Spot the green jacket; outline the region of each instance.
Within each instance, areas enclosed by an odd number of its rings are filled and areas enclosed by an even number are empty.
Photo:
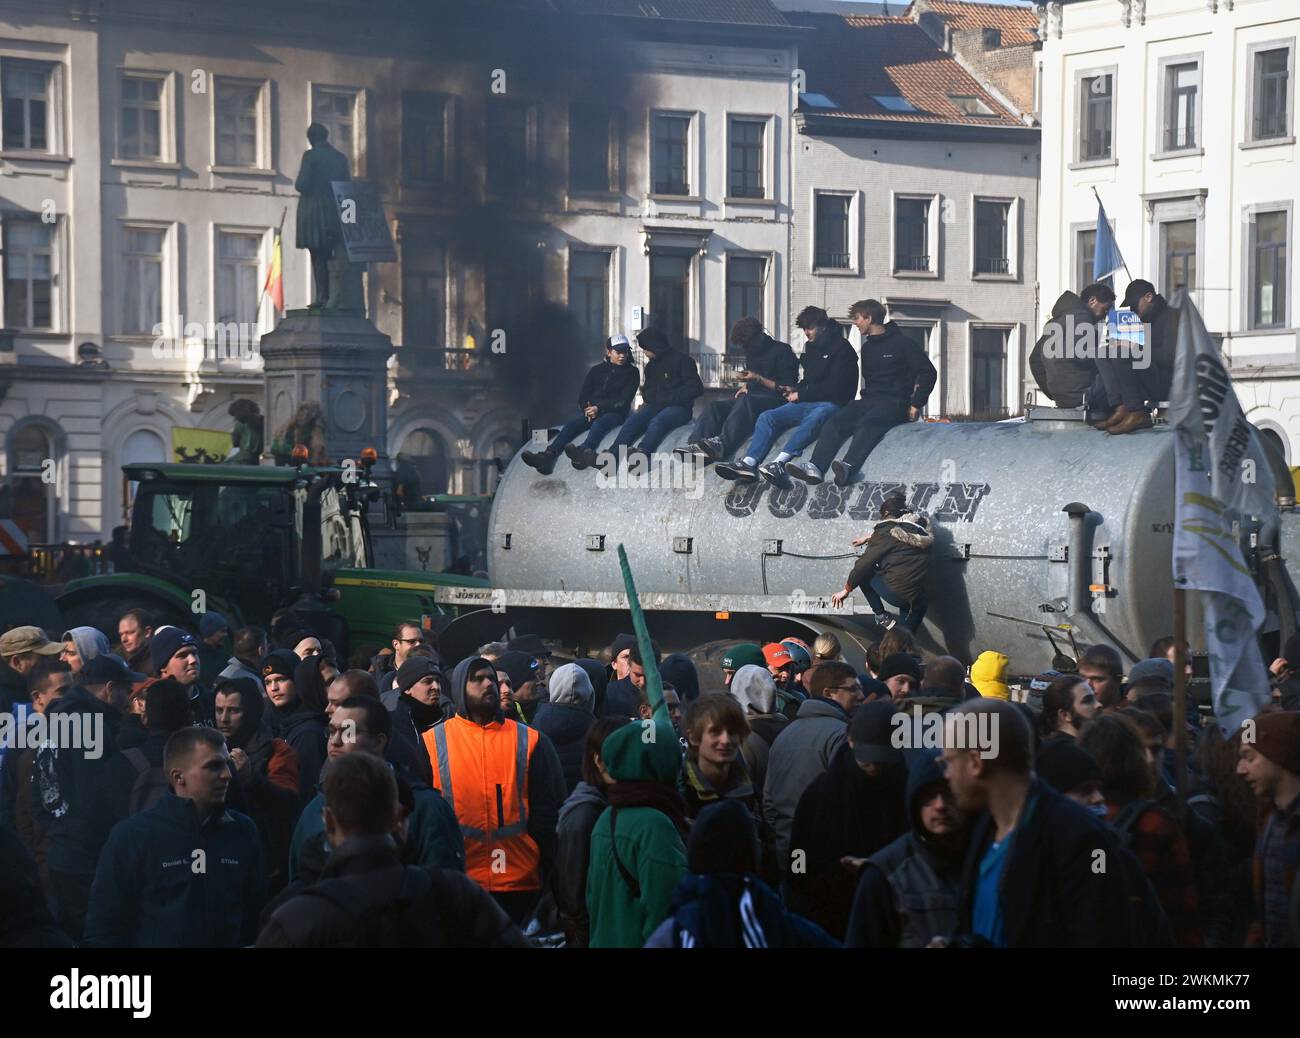
[[[624,807],[617,810],[617,845],[619,858],[640,887],[640,899],[636,898],[614,859],[611,837],[611,807],[602,812],[591,835],[586,900],[590,919],[590,947],[641,947],[670,913],[674,891],[686,870],[686,849],[674,823],[665,813],[651,807]],[[668,794],[674,789],[681,762],[680,744],[672,727],[664,722],[656,722],[651,730],[641,723],[627,724],[609,735],[602,746],[601,757],[614,782],[658,782]]]

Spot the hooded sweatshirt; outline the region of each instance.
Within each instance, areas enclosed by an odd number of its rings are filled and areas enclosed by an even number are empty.
[[[799,361],[789,344],[774,339],[764,331],[743,345],[746,370],[775,381],[778,386],[795,386],[799,372]],[[769,390],[757,382],[750,382],[746,393],[757,402],[783,402],[783,397],[774,389]]]
[[[276,734],[293,748],[298,758],[299,802],[305,805],[315,795],[320,773],[326,759],[327,741],[327,723],[322,709],[314,709],[304,697],[299,681],[306,679],[309,688],[313,688],[311,680],[310,660],[302,663],[294,671],[296,699],[289,707],[281,710],[268,702],[269,712]],[[319,684],[319,667],[314,670],[316,684]],[[313,696],[320,694],[313,689]]]
[[[909,512],[899,517],[884,519],[876,523],[864,551],[853,567],[846,584],[850,591],[856,588],[869,586],[874,575],[878,572],[894,592],[908,603],[913,602],[924,590],[929,569],[931,548],[934,540],[929,517],[923,512]]]
[[[676,653],[665,656],[659,665],[660,675],[664,682],[672,684],[676,690],[683,706],[698,698],[700,690],[698,671],[690,657],[682,653]]]
[[[584,745],[587,730],[594,721],[594,690],[587,672],[575,662],[558,667],[549,680],[550,701],[542,704],[535,714],[533,726],[550,738],[559,757],[566,785],[566,793],[573,791],[581,781]]]
[[[923,948],[936,936],[950,937],[957,925],[957,904],[965,847],[964,840],[943,846],[921,825],[920,807],[945,781],[933,753],[916,753],[910,761],[906,791],[906,803],[911,830],[869,858],[859,877],[845,940],[848,947],[892,948],[896,947]]]
[[[888,419],[905,420],[908,406],[924,408],[937,380],[937,371],[923,347],[908,335],[895,322],[889,321],[882,334],[862,337],[860,356],[862,380],[862,399],[870,415]]]
[[[656,410],[669,406],[682,406],[690,411],[696,399],[705,392],[695,360],[689,355],[673,349],[667,338],[655,329],[647,329],[637,336],[643,348],[649,346],[655,354],[645,367],[642,395],[645,409]]]
[[[803,377],[796,387],[799,403],[830,402],[842,407],[854,399],[857,389],[859,370],[858,357],[838,323],[830,321],[817,333],[817,337],[807,345],[802,358]]]
[[[1060,407],[1079,407],[1098,373],[1095,358],[1059,355],[1049,356],[1049,352],[1064,351],[1067,346],[1082,345],[1089,333],[1080,330],[1090,327],[1096,332],[1097,319],[1074,291],[1065,291],[1052,306],[1051,317],[1033,348],[1029,360],[1031,373],[1040,389]]]
[[[83,665],[98,656],[109,654],[111,650],[106,636],[96,628],[88,626],[74,628],[64,633],[62,641],[73,641]]]
[[[596,717],[603,716],[604,699],[609,680],[609,669],[595,659],[583,658],[575,661],[575,665],[581,668],[587,675],[593,687],[593,712]]]
[[[790,722],[783,714],[776,712],[776,689],[774,679],[766,667],[748,664],[735,671],[728,691],[744,708],[751,730],[742,746],[742,755],[755,787],[760,793],[765,785],[770,747],[777,737]]]
[[[971,682],[983,697],[1010,701],[1010,689],[1005,679],[1010,660],[1005,654],[989,650],[981,653],[971,667]]]
[[[591,835],[597,821],[608,805],[604,790],[580,780],[560,809],[557,831],[557,856],[552,888],[568,947],[587,947],[589,940],[589,919],[586,902],[586,892],[590,853]]]
[[[685,844],[675,822],[663,811],[651,806],[609,807],[599,817],[591,837],[587,893],[591,947],[641,947],[670,912],[673,894],[686,868]],[[661,786],[664,797],[676,796],[674,787],[681,762],[680,746],[675,731],[665,722],[657,721],[644,724],[628,724],[614,731],[602,744],[601,759],[616,783],[611,790],[611,800],[622,783]]]
[[[625,363],[616,365],[604,360],[592,367],[585,377],[578,394],[578,410],[583,412],[588,405],[597,406],[600,416],[611,414],[626,415],[635,396],[640,382],[640,374],[635,364],[630,359]]]

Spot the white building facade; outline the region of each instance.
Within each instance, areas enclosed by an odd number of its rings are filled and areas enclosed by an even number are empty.
[[[1300,6],[1292,0],[1067,0],[1039,6],[1042,37],[1039,95],[1044,137],[1038,268],[1045,309],[1063,289],[1077,290],[1090,280],[1099,194],[1132,277],[1149,279],[1165,297],[1185,286],[1230,362],[1238,394],[1251,421],[1281,446],[1290,464],[1300,463],[1300,378],[1295,307],[1294,218],[1300,183],[1295,160],[1296,48],[1300,33]]]

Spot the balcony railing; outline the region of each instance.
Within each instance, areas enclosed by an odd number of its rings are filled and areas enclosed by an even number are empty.
[[[1253,120],[1254,131],[1253,140],[1265,140],[1283,137],[1287,136],[1288,126],[1287,114],[1285,110],[1280,110],[1257,116]]]
[[[850,267],[851,261],[849,252],[820,252],[815,258],[815,266],[819,268],[836,269],[846,269]]]
[[[710,389],[725,388],[738,388],[740,384],[737,374],[745,367],[746,360],[743,353],[726,353],[704,352],[691,354],[698,367],[701,379],[705,387]],[[633,361],[642,372],[649,359],[639,347],[633,347]]]
[[[1005,257],[977,256],[976,261],[976,274],[983,274],[1006,275],[1010,273],[1009,259]]]
[[[1165,150],[1171,151],[1176,150],[1191,149],[1197,146],[1194,126],[1176,126],[1166,128],[1164,134],[1164,142]]]
[[[900,271],[919,272],[926,272],[930,270],[930,257],[926,255],[915,255],[901,254],[896,257],[895,268]]]

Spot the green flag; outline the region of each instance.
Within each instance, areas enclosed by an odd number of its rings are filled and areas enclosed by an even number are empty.
[[[641,608],[624,546],[620,543],[618,547],[618,556],[634,628],[643,664],[646,695],[651,706],[653,719],[671,727],[669,716],[663,694],[661,678],[643,612]]]

